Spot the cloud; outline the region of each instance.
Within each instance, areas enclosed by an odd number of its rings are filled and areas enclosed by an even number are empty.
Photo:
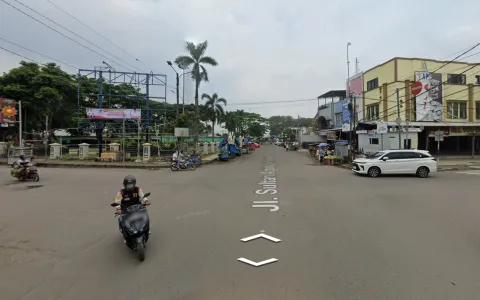
[[[317,101],[311,101],[249,105],[244,102],[274,102],[297,99],[311,99],[329,90],[343,88],[346,76],[346,43],[351,42],[351,62],[359,56],[361,69],[366,70],[395,56],[411,56],[442,59],[475,43],[480,39],[480,32],[471,29],[480,26],[476,13],[480,10],[480,2],[471,0],[453,4],[443,4],[438,1],[374,1],[266,0],[262,1],[244,0],[84,0],[80,1],[62,0],[51,0],[115,42],[142,62],[138,63],[133,58],[93,33],[60,11],[45,0],[21,0],[21,1],[139,68],[167,74],[169,85],[175,86],[174,73],[165,62],[184,52],[185,40],[209,42],[208,53],[219,61],[219,67],[209,69],[211,82],[202,84],[200,92],[217,93],[228,100],[232,109],[242,108],[267,115],[282,114],[310,117],[314,115]],[[0,2],[0,37],[7,39],[81,68],[93,68],[105,59],[64,38]],[[16,65],[20,59],[2,51],[0,55],[0,71],[6,71]],[[41,57],[0,41],[0,45],[40,61],[47,61]],[[187,87],[186,103],[192,103],[193,91],[191,84]],[[168,102],[175,102],[175,94],[168,92]],[[23,9],[14,0],[5,0]],[[470,58],[478,61],[478,56]]]

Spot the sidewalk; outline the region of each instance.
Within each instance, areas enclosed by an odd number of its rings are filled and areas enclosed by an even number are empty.
[[[155,169],[170,168],[171,162],[149,162],[145,163],[125,162],[102,162],[75,160],[55,160],[35,159],[34,161],[35,165],[39,167],[62,168],[119,168],[142,169]],[[208,164],[213,162],[218,159],[218,154],[210,154],[202,157],[202,165]],[[5,162],[0,162],[0,164],[6,164],[6,160]]]
[[[438,164],[438,172],[444,171],[467,170],[480,170],[480,157],[474,159],[463,156],[449,156],[445,157],[440,157]],[[349,169],[352,168],[351,164],[346,164],[342,165],[338,165],[338,167]],[[305,152],[308,157],[310,157],[316,161],[316,159],[310,156],[307,151],[300,151]]]

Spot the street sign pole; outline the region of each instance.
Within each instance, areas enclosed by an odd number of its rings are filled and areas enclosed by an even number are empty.
[[[440,131],[435,131],[435,140],[437,143],[437,162],[439,162],[440,156],[440,142],[443,141],[444,141],[444,132],[439,130]]]

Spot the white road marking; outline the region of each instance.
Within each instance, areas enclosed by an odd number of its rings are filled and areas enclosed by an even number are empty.
[[[454,173],[461,174],[475,175],[479,175],[480,177],[480,171],[474,172],[476,171],[471,171],[473,172],[456,172]]]
[[[190,218],[196,216],[202,216],[206,215],[211,214],[211,212],[207,210],[205,210],[203,211],[192,212],[185,214],[181,215],[176,217],[177,220],[181,219],[185,219]]]
[[[280,239],[267,235],[263,233],[261,233],[256,235],[255,235],[241,239],[241,241],[246,242],[260,238],[263,238],[271,241],[277,243],[281,241]]]
[[[260,262],[255,262],[251,260],[244,258],[238,258],[237,260],[244,263],[251,265],[255,267],[257,267],[271,263],[278,261],[279,260],[275,258],[271,258]]]

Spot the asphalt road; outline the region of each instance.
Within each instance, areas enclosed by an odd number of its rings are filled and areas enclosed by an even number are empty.
[[[104,299],[206,300],[357,299],[444,299],[467,300],[476,299],[480,293],[480,206],[478,190],[480,175],[454,172],[439,173],[427,179],[411,177],[389,177],[373,179],[354,175],[348,170],[318,165],[303,153],[287,152],[276,146],[264,146],[253,153],[226,163],[217,163],[202,167],[193,172],[105,169],[40,169],[41,182],[37,183],[17,183],[10,179],[8,168],[0,167],[0,298],[5,300]],[[134,174],[143,190],[152,192],[150,212],[152,231],[144,262],[138,262],[134,253],[124,246],[110,204],[124,177],[130,173]],[[245,242],[239,240],[262,232],[282,240],[277,243],[262,239]],[[276,195],[260,195],[253,192],[261,189],[265,174],[271,190],[275,184]],[[257,267],[238,261],[241,257],[257,262],[276,257],[277,262]],[[252,207],[255,201],[278,201],[279,210],[271,211],[269,207]],[[36,188],[27,188],[33,185],[44,185]]]

